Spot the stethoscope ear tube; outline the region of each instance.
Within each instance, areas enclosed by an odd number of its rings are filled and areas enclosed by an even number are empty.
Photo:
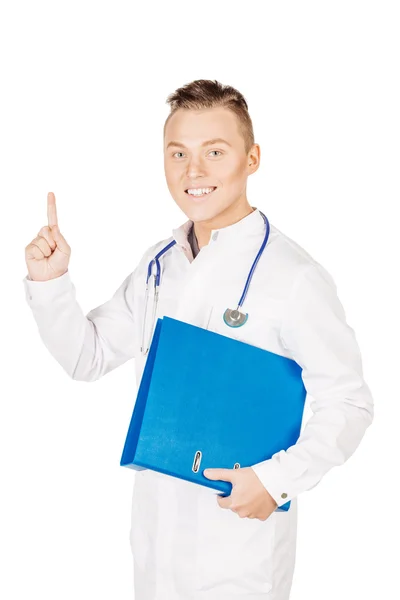
[[[148,266],[147,276],[146,280],[145,301],[142,329],[141,353],[144,357],[148,353],[152,333],[154,326],[158,302],[161,270],[159,258],[174,245],[177,243],[174,239],[153,258],[150,262]],[[148,342],[145,348],[145,338],[149,292],[149,281],[152,276],[154,277],[154,288],[153,311],[150,329],[148,336],[147,335]],[[156,275],[153,274],[153,263],[156,263]]]
[[[145,294],[144,313],[143,320],[142,333],[142,337],[141,346],[140,350],[143,355],[146,355],[148,351],[148,347],[144,349],[145,329],[146,324],[147,320],[148,297],[149,295],[149,286],[147,281],[146,286]]]

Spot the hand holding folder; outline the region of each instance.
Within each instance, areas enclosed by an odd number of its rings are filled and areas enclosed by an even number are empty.
[[[293,360],[228,337],[165,316],[158,319],[139,389],[126,439],[120,465],[138,470],[149,469],[214,489],[229,495],[232,489],[230,482],[209,480],[202,474],[205,468],[239,468],[248,467],[268,459],[274,454],[295,444],[300,434],[306,392],[301,376],[301,368]],[[288,510],[291,504],[287,502],[277,510]]]
[[[204,470],[203,474],[208,478],[215,480],[219,480],[231,482],[232,486],[231,496],[225,497],[218,495],[217,500],[218,504],[221,508],[233,510],[239,517],[256,518],[260,520],[266,520],[277,508],[277,503],[265,488],[255,472],[250,466],[238,469],[221,469],[217,468]]]

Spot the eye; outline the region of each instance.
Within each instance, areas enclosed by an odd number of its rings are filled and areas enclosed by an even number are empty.
[[[175,156],[178,154],[184,155],[183,154],[182,152],[177,152],[172,155]]]
[[[211,154],[213,152],[216,152],[220,154],[221,155],[223,154],[221,153],[223,152],[214,150],[212,151],[211,150]]]

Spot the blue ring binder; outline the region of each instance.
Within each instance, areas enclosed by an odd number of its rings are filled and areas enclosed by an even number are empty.
[[[137,470],[149,469],[214,489],[228,496],[233,488],[229,482],[208,480],[202,473],[207,468],[235,468],[236,463],[242,467],[251,466],[268,459],[274,454],[295,444],[300,434],[306,392],[301,375],[302,370],[294,360],[208,330],[166,316],[158,319],[138,392],[121,459],[120,465]],[[232,364],[241,364],[241,377],[232,381],[230,370]],[[201,453],[200,467],[196,473],[194,467],[197,452]],[[288,501],[276,510],[288,510],[291,505]]]

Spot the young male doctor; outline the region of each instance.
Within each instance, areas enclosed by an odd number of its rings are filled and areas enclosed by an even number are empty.
[[[205,476],[233,483],[230,497],[217,497],[208,488],[147,470],[135,472],[130,541],[134,560],[135,599],[142,600],[288,600],[295,564],[297,496],[314,487],[331,468],[342,464],[354,453],[373,418],[373,400],[363,377],[360,353],[352,328],[348,325],[331,276],[305,250],[271,224],[268,242],[255,270],[243,308],[250,316],[244,326],[237,328],[227,326],[222,318],[226,307],[236,308],[250,269],[265,236],[266,225],[259,209],[246,197],[247,178],[260,167],[260,147],[254,141],[252,124],[244,97],[235,89],[210,80],[194,80],[167,97],[171,110],[164,127],[165,174],[170,194],[189,220],[172,231],[172,235],[150,247],[111,298],[85,315],[79,306],[68,267],[71,250],[58,225],[54,193],[48,194],[48,223],[24,250],[29,275],[23,280],[27,298],[44,344],[70,377],[80,381],[94,381],[134,357],[138,387],[143,371],[153,330],[148,332],[141,352],[145,286],[149,261],[170,242],[177,241],[160,259],[161,281],[157,318],[166,315],[200,326],[291,358],[299,363],[313,413],[295,445],[259,464],[239,469],[213,469]],[[287,512],[276,509],[290,500],[292,504]],[[248,410],[252,410],[252,398],[247,398]]]

